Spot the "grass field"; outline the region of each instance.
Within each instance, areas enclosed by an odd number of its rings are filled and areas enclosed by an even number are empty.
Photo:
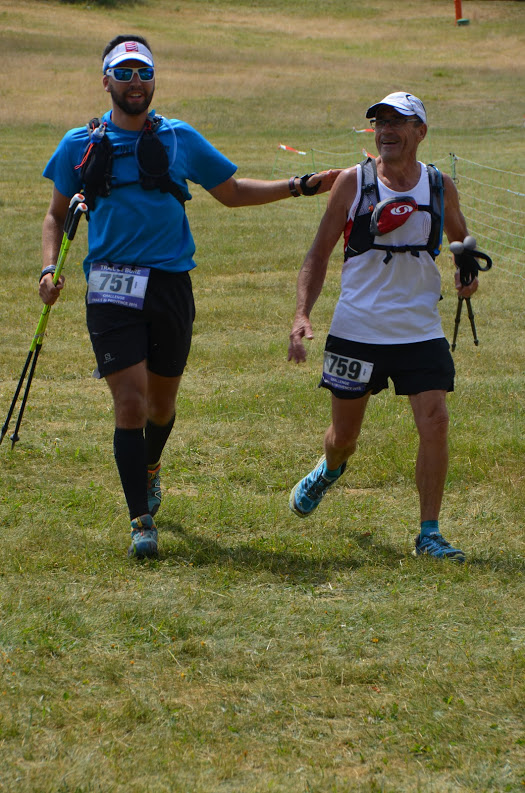
[[[12,452],[7,437],[0,448],[0,792],[4,793],[414,793],[514,792],[525,789],[524,404],[523,348],[525,343],[523,257],[513,279],[495,264],[473,301],[481,346],[475,347],[464,317],[456,350],[457,390],[450,396],[451,458],[442,516],[443,532],[468,554],[461,568],[411,557],[419,517],[413,477],[416,438],[407,401],[384,392],[372,401],[357,453],[344,479],[311,518],[302,522],[288,511],[288,491],[318,458],[329,417],[329,397],[316,388],[324,340],[338,292],[341,249],[336,252],[327,283],[312,316],[315,334],[305,366],[286,363],[287,339],[294,311],[296,274],[317,227],[324,199],[300,200],[258,208],[226,210],[196,185],[188,211],[198,248],[194,278],[198,322],[180,398],[177,423],[164,457],[159,562],[132,564],[127,560],[128,518],[112,456],[112,406],[104,385],[90,376],[94,363],[83,319],[85,224],[79,229],[66,264],[67,288],[52,314],[17,446]],[[0,0],[0,44],[5,57],[0,110],[0,317],[0,423],[6,415],[41,311],[36,284],[40,263],[40,232],[51,189],[40,173],[63,133],[108,108],[100,79],[100,54],[107,41],[119,32],[142,32],[154,47],[159,71],[156,110],[187,120],[239,165],[239,175],[270,178],[279,142],[304,150],[344,150],[345,135],[364,126],[365,108],[392,90],[407,89],[424,99],[431,129],[422,156],[440,162],[451,152],[485,165],[522,174],[525,149],[521,96],[525,58],[525,2],[462,0],[469,26],[455,27],[453,0],[324,0],[151,1],[113,9],[31,0]],[[448,253],[441,254],[443,323],[451,336],[456,305]]]

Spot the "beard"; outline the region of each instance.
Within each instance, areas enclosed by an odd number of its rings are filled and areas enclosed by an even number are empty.
[[[153,88],[150,93],[146,93],[143,100],[140,102],[134,102],[132,103],[128,102],[125,95],[118,94],[112,85],[109,86],[111,96],[114,103],[124,112],[129,115],[140,115],[146,111],[147,111],[151,103],[153,96]]]

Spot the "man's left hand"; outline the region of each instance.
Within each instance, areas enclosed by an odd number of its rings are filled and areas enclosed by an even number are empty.
[[[470,284],[464,286],[461,282],[460,273],[459,269],[456,269],[455,274],[455,286],[457,291],[458,297],[468,298],[475,293],[478,287],[479,283],[477,276],[472,280]]]

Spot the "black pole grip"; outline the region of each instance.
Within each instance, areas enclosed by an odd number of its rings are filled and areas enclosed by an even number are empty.
[[[488,255],[476,250],[469,251],[465,250],[461,253],[454,253],[454,259],[456,266],[460,271],[460,280],[463,286],[468,286],[476,278],[479,271],[488,271],[492,266],[492,260]],[[478,260],[485,260],[485,266],[481,266]]]
[[[64,232],[70,242],[74,238],[80,219],[83,214],[87,213],[87,205],[83,202],[77,204],[75,208],[68,212],[64,226]]]

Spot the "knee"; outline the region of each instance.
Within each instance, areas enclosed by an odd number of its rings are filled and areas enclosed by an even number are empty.
[[[146,402],[142,394],[130,392],[114,396],[114,406],[116,426],[123,428],[139,428],[145,426],[147,417],[146,408]]]
[[[430,412],[419,420],[418,428],[420,436],[424,439],[446,438],[448,433],[449,421],[449,416],[445,405]]]
[[[169,423],[175,417],[176,409],[175,400],[171,399],[166,399],[162,400],[149,398],[147,406],[147,418],[160,427]]]
[[[163,426],[169,423],[173,418],[176,412],[176,405],[178,390],[180,383],[181,377],[168,378],[159,376],[148,371],[147,402],[147,418],[159,426]]]

